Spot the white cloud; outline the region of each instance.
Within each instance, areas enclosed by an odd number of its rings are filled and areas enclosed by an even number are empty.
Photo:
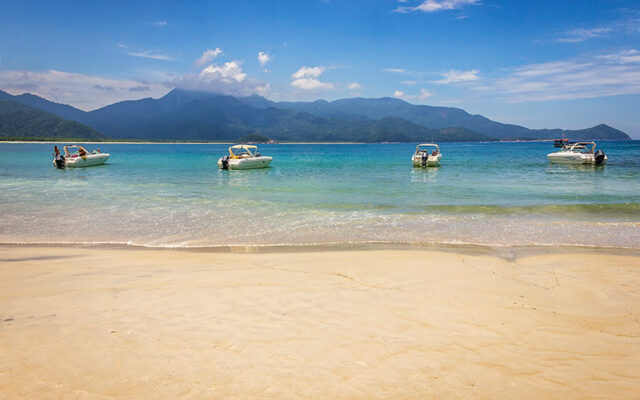
[[[433,12],[449,10],[460,9],[468,5],[476,5],[480,4],[480,0],[425,0],[417,6],[400,6],[394,10],[395,12],[406,13],[417,11],[427,12],[429,13]]]
[[[570,43],[581,42],[590,39],[604,36],[608,33],[612,31],[612,28],[606,27],[599,27],[595,28],[587,29],[579,28],[570,30],[563,32],[562,37],[556,39],[557,42]]]
[[[400,90],[395,90],[393,97],[399,98],[407,100],[412,99],[423,100],[431,96],[433,94],[426,89],[422,88],[419,93],[415,95],[411,95],[404,92]]]
[[[525,65],[514,69],[505,77],[496,79],[490,87],[483,90],[493,90],[503,95],[508,102],[561,100],[600,97],[620,95],[640,94],[640,52],[634,49],[626,51],[538,64]]]
[[[331,83],[319,81],[318,77],[324,72],[325,68],[321,66],[311,67],[302,66],[299,70],[292,74],[293,81],[291,83],[292,86],[304,90],[308,90],[329,89],[333,88],[333,84]]]
[[[429,82],[417,80],[406,80],[399,82],[404,85],[418,85],[422,84],[429,83]]]
[[[309,78],[316,78],[324,72],[324,67],[316,66],[318,67],[308,67],[304,66],[299,69],[299,70],[295,72],[292,76],[294,79]]]
[[[402,68],[383,68],[382,70],[386,72],[397,74],[404,74],[409,75],[414,77],[414,81],[416,79],[421,79],[425,76],[431,74],[427,72],[426,72],[411,70],[406,69]]]
[[[635,34],[640,33],[640,11],[635,11],[631,13],[631,16],[624,20],[619,21],[616,25],[616,28],[628,34]]]
[[[432,81],[432,83],[439,84],[446,84],[467,82],[474,81],[480,79],[478,75],[479,71],[477,70],[462,71],[458,70],[451,70],[440,75],[444,78],[440,80]]]
[[[333,84],[325,82],[323,82],[313,78],[299,78],[291,82],[291,85],[300,89],[305,90],[329,89],[333,88]]]
[[[245,96],[253,94],[267,95],[270,90],[269,84],[251,78],[243,71],[241,62],[236,60],[219,64],[211,64],[204,68],[199,73],[187,74],[173,80],[171,84],[177,87],[190,90],[202,90],[231,95],[236,96]]]
[[[144,50],[142,51],[127,51],[127,54],[131,56],[151,59],[158,60],[170,61],[174,61],[174,58],[159,51],[155,50]]]
[[[155,26],[159,26],[161,27],[169,25],[167,21],[153,21],[155,22],[151,22],[148,24]]]
[[[599,56],[597,58],[608,60],[622,64],[633,63],[640,63],[640,52],[634,49],[630,49],[632,50],[617,52],[619,53],[607,54]]]
[[[266,64],[272,60],[272,56],[265,52],[260,51],[258,54],[258,57],[257,57],[261,67],[265,67]]]
[[[349,90],[353,91],[357,91],[357,90],[361,89],[361,85],[360,84],[356,82],[353,82],[348,85]]]
[[[267,84],[260,85],[255,87],[255,93],[261,96],[268,96],[271,92],[271,88],[269,83],[265,83]]]
[[[404,69],[398,68],[384,68],[383,70],[387,72],[398,73],[408,73],[410,72]]]
[[[558,37],[554,40],[563,43],[573,43],[582,42],[591,39],[602,37],[616,37],[622,35],[635,35],[640,32],[640,11],[626,9],[623,18],[607,21],[603,21],[594,27],[588,28],[583,27],[565,30],[558,33]]]
[[[160,97],[174,87],[195,90],[202,90],[237,96],[245,96],[253,94],[268,95],[271,89],[270,84],[250,78],[243,70],[241,61],[234,60],[220,64],[211,64],[203,68],[199,72],[176,76],[153,71],[156,81],[152,82],[122,79],[112,79],[53,70],[47,71],[0,71],[0,89],[15,94],[29,92],[56,102],[72,105],[84,110],[91,110],[123,100],[134,100],[147,97]],[[222,53],[220,49],[206,51],[203,55],[214,57]],[[126,45],[119,43],[118,47],[129,49]],[[153,73],[147,70],[147,75]]]
[[[126,53],[131,56],[151,59],[169,61],[174,61],[174,58],[158,50],[145,50],[133,49],[126,45],[127,44],[119,43],[118,42],[117,47],[124,49],[126,49]]]
[[[134,100],[149,97],[159,97],[165,94],[170,88],[161,83],[121,79],[112,79],[74,73],[52,70],[46,71],[0,71],[0,88],[12,94],[31,93],[55,102],[68,104],[83,110],[92,110],[116,102],[126,100]]]
[[[209,49],[205,50],[201,56],[201,57],[196,60],[195,62],[196,66],[204,66],[204,65],[209,63],[214,59],[218,57],[219,55],[223,53],[223,51],[219,48],[217,46],[215,50]]]
[[[242,82],[246,78],[247,74],[243,72],[239,61],[234,60],[234,61],[224,63],[223,65],[210,65],[203,69],[199,74],[201,78],[206,81],[209,80],[219,80],[227,83],[238,82]]]
[[[432,94],[432,93],[427,90],[423,88],[420,91],[420,92],[417,97],[419,99],[423,100],[433,95]]]

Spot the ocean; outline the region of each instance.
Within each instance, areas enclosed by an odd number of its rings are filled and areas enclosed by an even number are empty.
[[[228,144],[86,144],[87,149],[99,148],[112,156],[104,166],[59,170],[51,166],[53,144],[31,143],[0,143],[0,243],[60,243],[125,244],[155,247],[188,247],[358,244],[362,243],[467,244],[498,246],[563,245],[640,248],[640,141],[598,142],[610,160],[604,167],[549,165],[546,154],[555,150],[550,142],[489,143],[441,143],[442,167],[429,169],[413,168],[410,162],[416,144],[289,144],[259,145],[261,152],[274,158],[271,168],[240,171],[218,170],[216,160],[227,152]]]

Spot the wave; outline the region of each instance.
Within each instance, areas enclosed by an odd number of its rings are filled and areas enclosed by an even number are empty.
[[[483,214],[498,215],[502,214],[506,215],[521,214],[563,215],[568,216],[572,214],[579,215],[590,215],[602,217],[633,217],[640,218],[640,203],[621,203],[599,204],[578,204],[560,204],[517,206],[481,205],[443,205],[429,206],[422,210],[422,212],[438,212],[450,214]]]
[[[336,241],[300,243],[229,244],[193,245],[182,243],[178,244],[160,243],[143,243],[128,241],[0,241],[0,246],[67,246],[71,247],[128,248],[165,249],[214,251],[227,252],[247,252],[277,250],[298,250],[302,251],[325,250],[375,249],[388,248],[394,249],[403,248],[426,248],[433,249],[449,247],[494,249],[527,248],[563,248],[620,250],[640,250],[640,246],[610,245],[598,245],[563,242],[553,243],[531,242],[512,244],[465,241],[460,240],[428,241],[346,241],[342,242]]]

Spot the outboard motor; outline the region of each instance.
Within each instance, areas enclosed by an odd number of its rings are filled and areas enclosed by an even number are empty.
[[[428,153],[424,152],[423,151],[422,158],[422,167],[426,167],[428,159]]]
[[[55,163],[56,167],[60,169],[64,169],[66,166],[66,161],[64,156],[62,155],[57,155],[55,158]]]
[[[594,154],[595,163],[596,165],[600,165],[604,164],[605,160],[605,153],[601,150],[597,150]]]
[[[229,161],[230,157],[228,155],[224,155],[226,156],[223,156],[221,161],[223,170],[224,169],[228,169]]]

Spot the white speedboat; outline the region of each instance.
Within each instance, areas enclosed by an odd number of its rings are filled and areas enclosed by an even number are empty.
[[[83,146],[77,145],[68,145],[64,147],[64,155],[57,154],[52,162],[57,168],[86,167],[104,164],[109,158],[111,154],[105,153],[101,153],[99,149],[88,152]],[[70,152],[74,150],[76,152]]]
[[[575,164],[583,164],[602,165],[607,162],[607,157],[602,150],[596,150],[596,142],[576,142],[564,146],[560,151],[548,154],[547,157],[550,163]]]
[[[253,145],[235,145],[229,148],[229,155],[222,156],[218,161],[219,168],[232,170],[241,169],[248,169],[265,168],[269,166],[272,160],[272,157],[261,155],[258,151],[257,146]]]
[[[437,144],[431,144],[427,143],[425,144],[420,144],[416,146],[416,151],[412,158],[412,162],[413,166],[417,167],[421,167],[440,166],[440,162],[442,158],[442,155]]]

